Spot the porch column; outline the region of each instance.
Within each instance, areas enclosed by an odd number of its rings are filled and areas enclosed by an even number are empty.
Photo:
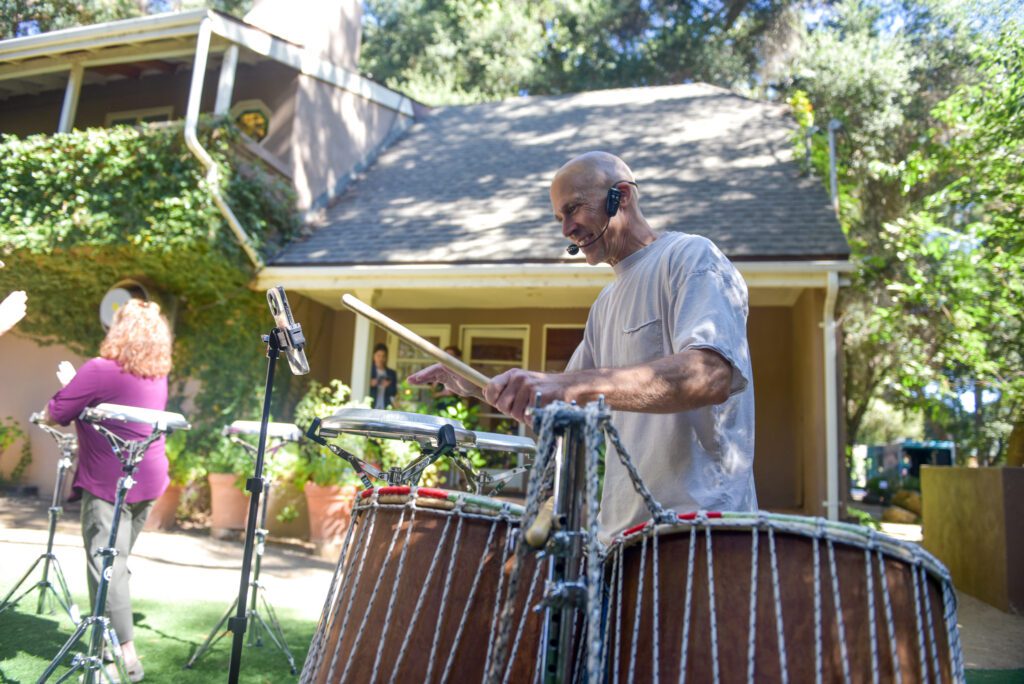
[[[228,114],[230,109],[238,59],[239,49],[237,45],[232,44],[225,50],[219,76],[217,94],[214,109],[214,114],[219,116]]]
[[[840,503],[839,498],[840,448],[839,450],[838,413],[837,351],[836,334],[835,307],[838,290],[838,272],[829,270],[822,325],[824,337],[823,341],[824,363],[826,442],[826,499],[825,504],[827,519],[834,521],[839,520]]]
[[[74,61],[71,66],[58,126],[57,133],[66,133],[72,130],[76,114],[84,72],[83,64],[79,61]]]
[[[372,337],[372,331],[370,321],[365,317],[356,315],[355,320],[353,344],[352,371],[351,381],[352,399],[360,400],[369,394],[370,357]]]

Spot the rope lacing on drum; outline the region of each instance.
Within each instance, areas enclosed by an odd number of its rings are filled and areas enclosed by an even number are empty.
[[[757,523],[751,527],[752,544],[751,559],[750,618],[748,626],[748,640],[747,651],[748,659],[747,678],[748,684],[753,684],[755,680],[756,642],[757,591],[758,587],[759,537],[763,521],[759,512]]]
[[[825,536],[824,520],[818,517],[815,522],[815,532],[813,538],[814,597],[815,660],[815,684],[822,684],[823,650],[822,609],[821,584],[820,539]]]
[[[829,538],[827,544],[832,588],[834,612],[836,617],[837,629],[843,672],[843,681],[847,684],[851,683],[851,671],[846,640],[838,574],[836,564],[833,539]]]
[[[783,619],[781,595],[779,583],[779,576],[774,527],[769,525],[768,529],[772,579],[776,618],[776,626],[781,680],[783,684],[789,684]]]
[[[879,684],[879,665],[877,632],[876,628],[873,577],[871,558],[872,551],[877,545],[874,537],[875,531],[870,528],[868,542],[864,549],[867,610],[869,629],[870,647],[873,684]]]

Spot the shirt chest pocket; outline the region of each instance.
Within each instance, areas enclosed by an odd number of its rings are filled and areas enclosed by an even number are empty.
[[[622,326],[615,366],[625,366],[645,363],[664,356],[664,349],[663,328],[661,319],[656,317],[652,318],[643,317],[627,322]]]

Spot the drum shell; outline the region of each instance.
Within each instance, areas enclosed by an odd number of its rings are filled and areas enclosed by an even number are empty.
[[[654,681],[654,571],[655,537],[646,542],[614,547],[605,567],[610,594],[607,620],[609,681]],[[940,580],[926,572],[917,572],[919,584],[923,575],[931,612],[931,630],[924,601],[915,602],[914,565],[882,553],[891,608],[895,648],[903,681],[953,681],[943,590]],[[873,678],[871,621],[873,617],[879,681],[895,681],[877,553],[872,552],[867,563],[864,548],[840,542],[833,542],[849,674],[852,682],[870,682]],[[753,543],[750,529],[711,528],[717,658],[720,681],[748,681]],[[775,530],[774,536],[788,681],[816,682],[816,661],[814,537]],[[689,525],[677,529],[661,528],[657,538],[657,629],[658,675],[662,681],[679,681],[691,536]],[[685,681],[714,681],[706,528],[698,528],[695,538]],[[754,657],[754,681],[783,681],[771,552],[767,530],[759,530]],[[818,541],[820,594],[822,682],[844,681],[843,652],[840,647],[827,540]],[[629,677],[641,560],[644,555],[643,581],[633,678]],[[868,607],[868,568],[873,590],[873,616]],[[621,592],[615,566],[617,553],[621,553]],[[917,619],[921,621],[925,650],[922,658]],[[932,664],[938,662],[938,677]]]
[[[302,681],[317,682],[425,681],[483,682],[490,643],[494,640],[504,601],[498,601],[499,587],[504,599],[515,552],[510,546],[518,530],[518,521],[496,516],[472,515],[417,506],[377,505],[358,507],[353,513],[353,541],[341,562],[346,572],[313,641],[324,639],[313,665],[305,668]],[[527,593],[532,588],[530,606],[540,600],[544,578],[533,581],[537,565],[529,555],[520,575],[518,598],[511,620],[513,638],[521,625],[522,633],[511,663],[510,682],[530,678],[538,655],[541,619],[533,610],[523,614]],[[415,619],[416,606],[422,595],[422,604]],[[405,654],[398,657],[406,640]]]

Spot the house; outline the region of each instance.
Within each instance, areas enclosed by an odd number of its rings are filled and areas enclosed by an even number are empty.
[[[590,267],[568,256],[550,210],[546,188],[555,169],[577,153],[597,148],[617,153],[631,165],[639,180],[643,210],[656,229],[693,231],[713,239],[737,265],[750,289],[749,334],[755,377],[757,435],[756,476],[762,508],[839,517],[842,458],[834,306],[844,273],[850,270],[848,247],[819,180],[803,175],[792,156],[794,125],[785,109],[702,84],[600,91],[560,97],[524,97],[504,102],[428,110],[354,72],[359,3],[308,2],[325,19],[297,24],[269,0],[242,21],[208,10],[162,15],[0,41],[0,131],[21,134],[185,116],[187,129],[201,113],[231,114],[253,139],[251,151],[291,178],[307,220],[305,235],[266,261],[253,286],[285,285],[308,340],[313,375],[322,381],[340,377],[365,394],[373,343],[388,343],[393,364],[403,376],[427,362],[417,351],[343,310],[339,296],[349,291],[439,345],[457,344],[466,360],[489,376],[516,365],[544,371],[562,369],[580,338],[589,305],[613,275],[609,267]],[[55,388],[39,383],[67,353],[10,335],[0,338],[0,353],[27,361],[5,372],[22,393],[0,395],[0,415],[23,415],[41,406]],[[52,481],[52,463],[38,458],[28,478],[46,489]],[[44,435],[31,435],[36,454],[54,451]],[[488,429],[501,428],[499,416],[486,416]]]
[[[613,276],[609,266],[591,267],[565,253],[566,244],[549,207],[547,188],[555,169],[578,153],[599,148],[622,155],[638,177],[642,209],[656,230],[696,232],[712,239],[737,265],[750,290],[749,338],[753,362],[757,428],[755,468],[760,504],[766,508],[837,517],[842,472],[834,306],[843,275],[850,269],[849,249],[819,179],[804,176],[792,157],[794,125],[784,107],[750,100],[705,84],[598,91],[560,97],[525,97],[498,103],[441,108],[422,116],[328,210],[307,225],[307,236],[291,243],[258,274],[258,287],[280,284],[306,298],[300,311],[308,338],[323,341],[311,349],[325,377],[351,378],[356,393],[365,392],[371,345],[385,341],[401,377],[429,361],[416,350],[341,309],[340,294],[350,292],[438,345],[457,344],[465,360],[489,376],[516,365],[538,370],[561,370],[580,339],[590,303]]]

